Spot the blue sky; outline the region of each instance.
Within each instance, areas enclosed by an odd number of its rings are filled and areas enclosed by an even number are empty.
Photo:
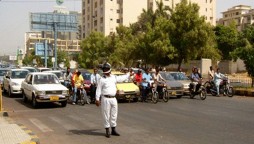
[[[15,55],[18,48],[24,48],[24,33],[30,31],[29,24],[29,12],[52,12],[53,8],[56,4],[55,0],[0,0],[0,55]],[[233,6],[242,4],[245,5],[250,5],[254,9],[254,0],[217,0],[217,18],[221,18],[221,12],[225,11]],[[81,0],[65,0],[63,6],[67,7],[68,10],[75,11],[81,11]]]

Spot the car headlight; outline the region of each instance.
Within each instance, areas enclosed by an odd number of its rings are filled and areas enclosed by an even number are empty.
[[[11,82],[11,85],[14,86],[18,86],[19,84],[15,82]]]
[[[68,95],[68,91],[67,90],[63,90],[65,91],[62,91],[63,96],[64,95]]]
[[[37,91],[36,94],[39,95],[46,95],[46,92],[44,91]]]

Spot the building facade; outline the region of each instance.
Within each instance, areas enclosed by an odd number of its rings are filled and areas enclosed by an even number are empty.
[[[243,30],[246,26],[254,23],[254,9],[251,8],[251,6],[243,5],[238,5],[228,9],[227,11],[221,13],[223,17],[219,19],[220,20],[216,23],[222,25],[227,26],[234,21],[236,24],[237,28],[239,31]]]
[[[156,9],[157,7],[155,2],[159,0],[82,0],[82,39],[89,35],[93,31],[97,31],[101,32],[105,35],[108,35],[113,32],[116,32],[116,28],[120,25],[129,26],[129,24],[137,22],[138,18],[143,11],[143,9],[146,10],[149,8]],[[197,3],[200,7],[200,15],[205,16],[206,21],[211,23],[212,25],[216,25],[216,0],[189,0],[189,2]],[[173,8],[182,0],[162,0],[164,5],[167,7]]]

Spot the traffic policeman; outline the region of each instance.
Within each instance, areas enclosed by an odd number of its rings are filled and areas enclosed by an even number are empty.
[[[106,63],[102,65],[102,69],[104,76],[103,75],[98,83],[96,93],[96,105],[99,106],[101,105],[101,109],[102,113],[104,126],[106,130],[106,135],[104,135],[108,138],[110,138],[110,129],[109,129],[111,126],[111,135],[120,136],[120,135],[116,130],[117,122],[118,106],[116,96],[115,98],[117,90],[116,85],[117,82],[122,82],[130,78],[130,73],[125,74],[127,75],[117,76],[111,74],[111,65],[108,63]]]

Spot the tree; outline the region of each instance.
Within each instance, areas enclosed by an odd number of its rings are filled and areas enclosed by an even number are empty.
[[[211,29],[205,21],[204,17],[199,16],[199,6],[195,3],[190,2],[189,4],[187,0],[183,0],[177,5],[176,5],[175,9],[171,11],[171,15],[170,19],[173,25],[169,34],[172,45],[176,48],[176,53],[175,57],[177,61],[178,65],[178,69],[180,69],[182,62],[187,62],[191,59],[196,59],[202,50],[202,49],[206,49],[208,45],[208,43],[213,43],[213,42],[210,38],[212,34],[210,29]],[[215,47],[210,47],[211,50]]]
[[[252,26],[249,26],[240,33],[240,47],[237,48],[232,52],[230,54],[234,59],[235,61],[238,58],[242,59],[244,62],[246,69],[248,73],[252,78],[252,88],[254,85],[254,36],[254,25],[250,25]]]
[[[102,33],[98,32],[92,32],[88,37],[81,41],[81,50],[82,50],[78,57],[78,63],[79,63],[81,67],[89,68],[93,68],[93,67],[98,65],[104,61],[108,59],[109,55],[108,42],[108,38],[105,37]]]
[[[230,54],[229,53],[235,50],[238,46],[238,37],[239,35],[235,25],[236,24],[232,22],[229,26],[225,26],[221,25],[216,26],[214,30],[216,35],[216,39],[218,47],[222,54],[222,59],[225,60],[232,60],[232,58]]]
[[[132,34],[132,29],[131,29],[128,27],[122,26],[120,26],[116,28],[117,32],[116,33],[109,36],[110,41],[109,44],[111,51],[112,52],[109,58],[110,63],[118,67],[124,67],[122,66],[128,67],[132,66],[134,61],[134,51],[136,47],[136,39]]]
[[[165,18],[161,16],[156,18],[154,27],[149,23],[146,24],[146,29],[147,29],[146,33],[141,33],[139,36],[139,40],[137,44],[137,48],[136,53],[139,53],[138,58],[142,59],[145,64],[159,65],[163,65],[168,64],[169,60],[173,58],[175,49],[172,46],[169,37],[168,32],[171,25],[170,21],[166,18]]]

